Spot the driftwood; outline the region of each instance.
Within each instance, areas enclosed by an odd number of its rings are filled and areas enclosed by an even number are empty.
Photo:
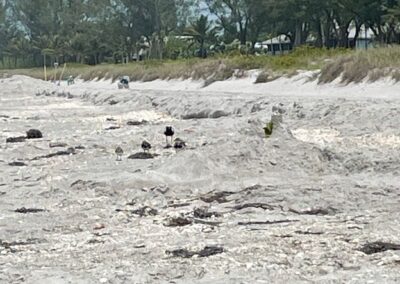
[[[327,207],[329,208],[315,208],[303,210],[296,210],[291,208],[290,207],[288,211],[296,214],[303,215],[327,215],[334,214],[338,210],[332,207]]]
[[[35,213],[44,212],[48,210],[42,209],[33,208],[29,208],[21,207],[23,208],[19,208],[14,211],[14,212],[19,213],[25,214],[30,213]]]
[[[214,255],[223,253],[225,251],[223,247],[215,246],[207,246],[202,249],[203,250],[197,251],[192,251],[185,249],[178,249],[170,251],[166,251],[166,253],[171,255],[175,257],[190,258],[196,255],[200,257],[208,257]]]
[[[277,224],[288,223],[299,222],[299,220],[278,220],[274,221],[258,221],[242,222],[238,222],[238,225],[268,225]]]
[[[223,191],[219,192],[215,192],[213,193],[211,192],[199,198],[201,200],[207,203],[211,203],[215,201],[216,201],[219,203],[225,203],[229,201],[225,198],[228,196],[235,194],[235,192],[226,191]]]
[[[25,163],[21,162],[11,162],[7,165],[12,166],[14,166],[18,167],[27,166]]]
[[[153,159],[158,156],[160,155],[156,154],[153,154],[146,152],[140,152],[133,154],[128,157],[128,159]]]
[[[231,207],[235,210],[241,210],[247,208],[260,208],[266,210],[273,210],[274,208],[273,206],[265,203],[248,203],[246,204],[237,205],[233,207]]]

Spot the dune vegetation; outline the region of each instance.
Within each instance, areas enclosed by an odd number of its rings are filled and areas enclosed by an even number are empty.
[[[329,83],[339,78],[341,82],[347,84],[352,82],[357,83],[366,80],[373,82],[384,77],[388,77],[400,82],[400,46],[357,51],[345,49],[324,49],[308,47],[302,47],[289,54],[279,56],[257,55],[245,55],[233,54],[222,56],[217,56],[205,59],[194,58],[174,60],[151,60],[126,64],[102,64],[94,66],[79,64],[67,64],[63,76],[63,80],[69,76],[78,77],[85,80],[108,79],[115,81],[120,77],[126,75],[130,77],[132,81],[141,81],[146,82],[161,79],[165,80],[174,79],[185,79],[204,80],[206,85],[234,77],[241,77],[245,75],[245,71],[257,69],[261,71],[255,83],[263,83],[271,81],[283,76],[291,77],[301,70],[320,70],[320,76],[315,77],[320,84]],[[0,76],[25,75],[44,80],[44,73],[43,68],[32,68],[30,69],[10,69],[0,70]],[[54,68],[47,68],[47,79],[60,79],[62,66],[58,70],[56,75]]]

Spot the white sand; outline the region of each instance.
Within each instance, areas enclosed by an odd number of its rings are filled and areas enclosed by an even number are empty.
[[[368,241],[387,241],[400,243],[400,133],[399,128],[400,106],[400,85],[387,80],[343,86],[337,84],[318,85],[315,81],[309,82],[314,72],[302,72],[291,79],[283,78],[264,84],[253,84],[258,71],[250,71],[247,78],[227,80],[202,88],[204,82],[173,80],[131,84],[131,90],[120,90],[109,81],[78,82],[72,86],[61,86],[21,76],[0,80],[0,283],[338,283],[400,283],[400,252],[390,251],[369,255],[356,250]],[[191,219],[195,207],[206,207],[223,215],[202,221],[222,222],[218,227],[199,223],[181,227],[165,227],[169,217],[182,214]],[[178,248],[201,249],[206,245],[224,246],[224,253],[209,257],[185,259],[171,257],[165,251]],[[284,109],[283,124],[269,139],[264,138],[263,128],[272,115],[272,105]],[[187,150],[165,149],[164,127],[172,124],[177,136],[188,142]],[[7,137],[22,135],[30,128],[39,128],[45,138],[16,144],[4,143]],[[126,156],[139,151],[143,139],[149,141],[158,157],[152,160],[129,160]],[[207,203],[199,198],[211,190],[232,192],[225,203]],[[38,157],[76,146],[84,146],[73,155],[31,160]],[[140,217],[128,212],[146,205],[158,210],[157,215]],[[291,223],[239,226],[239,222],[275,220],[295,220]],[[252,208],[233,210],[233,206],[262,202],[273,207],[268,209]],[[34,214],[21,214],[13,211],[21,207],[42,208],[49,211]],[[318,207],[329,211],[326,215],[305,215],[293,213]],[[117,162],[114,150],[118,144],[124,149],[123,162]],[[147,120],[147,125],[127,126],[128,120]],[[67,147],[49,148],[49,142],[65,142]],[[25,167],[8,166],[13,161],[25,162]],[[121,127],[114,130],[105,130],[111,126]],[[182,207],[169,206],[172,202]]]

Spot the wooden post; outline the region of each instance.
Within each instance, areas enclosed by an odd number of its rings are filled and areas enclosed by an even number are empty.
[[[47,76],[46,61],[46,54],[42,55],[44,56],[44,78],[46,82],[47,80]]]

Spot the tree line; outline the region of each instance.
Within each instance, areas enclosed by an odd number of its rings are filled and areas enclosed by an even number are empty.
[[[286,35],[294,46],[306,44],[329,48],[336,47],[350,48],[355,44],[349,41],[350,28],[354,30],[354,39],[361,37],[364,26],[372,31],[377,42],[384,44],[400,43],[400,0],[211,0],[0,0],[0,63],[1,67],[41,66],[46,59],[48,64],[59,62],[74,62],[90,64],[98,64],[104,62],[123,62],[141,58],[163,59],[190,56],[205,56],[210,52],[225,52],[229,50],[250,53],[255,52],[255,43],[282,34]]]

